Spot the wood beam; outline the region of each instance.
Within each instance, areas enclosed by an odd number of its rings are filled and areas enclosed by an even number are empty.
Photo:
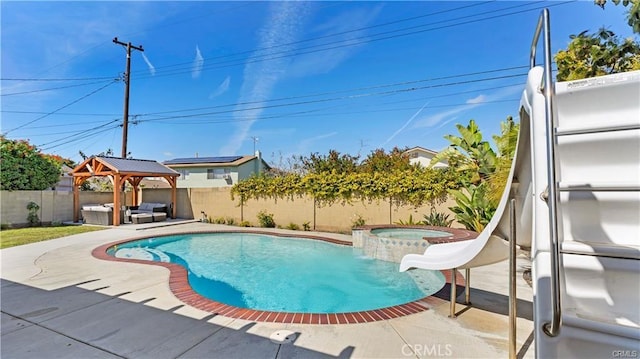
[[[121,200],[120,191],[121,185],[120,180],[120,176],[117,172],[114,177],[113,184],[114,205],[113,212],[113,226],[120,226],[120,216]]]

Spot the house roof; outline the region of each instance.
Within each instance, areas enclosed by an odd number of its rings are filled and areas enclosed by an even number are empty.
[[[226,164],[231,163],[243,158],[243,156],[221,156],[217,157],[206,157],[184,158],[178,158],[169,160],[164,162],[165,165],[182,164],[204,164],[202,163],[210,164],[215,163],[217,164],[222,163]]]
[[[205,157],[183,158],[172,159],[164,162],[164,164],[173,168],[188,167],[227,167],[231,166],[233,167],[238,166],[255,159],[260,159],[266,168],[271,168],[261,157],[255,156],[220,156],[218,157]]]
[[[416,146],[405,151],[404,153],[421,152],[425,152],[434,155],[436,155],[438,152],[418,146]]]

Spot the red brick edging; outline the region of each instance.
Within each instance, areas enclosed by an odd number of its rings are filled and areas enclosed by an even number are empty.
[[[97,247],[91,252],[94,257],[103,260],[161,266],[170,270],[169,286],[172,292],[179,300],[195,308],[211,313],[228,317],[260,322],[297,323],[302,324],[347,324],[362,323],[386,320],[400,317],[425,311],[432,307],[443,303],[445,296],[449,291],[445,286],[433,295],[411,302],[394,306],[373,310],[343,313],[298,313],[263,311],[236,307],[221,303],[204,297],[193,290],[189,283],[187,270],[179,264],[113,257],[107,254],[107,250],[112,247],[123,243],[150,238],[155,238],[159,236],[148,236],[114,242]],[[266,234],[275,236],[303,238],[320,240],[336,244],[351,246],[350,242],[343,241],[319,236],[303,235],[275,234],[271,232],[255,231],[211,231],[209,232],[190,232],[176,233],[171,235],[211,233],[239,233]],[[464,278],[460,273],[456,273],[456,282],[458,286],[464,286]],[[446,283],[451,283],[451,271],[443,271]]]

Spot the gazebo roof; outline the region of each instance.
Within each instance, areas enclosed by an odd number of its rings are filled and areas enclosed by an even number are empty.
[[[110,157],[94,156],[82,162],[71,171],[71,175],[75,177],[105,176],[114,174],[127,175],[134,177],[178,177],[180,174],[174,170],[156,161],[139,159],[126,159],[114,157]]]

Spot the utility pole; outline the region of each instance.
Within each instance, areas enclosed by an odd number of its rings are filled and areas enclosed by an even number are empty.
[[[126,47],[127,54],[126,69],[124,75],[125,88],[124,99],[123,129],[122,152],[121,157],[124,159],[127,155],[127,147],[128,125],[129,99],[130,77],[130,69],[131,53],[131,49],[134,49],[143,52],[144,50],[141,44],[139,47],[133,46],[130,41],[126,43],[119,41],[117,37],[114,37],[113,42],[116,44],[121,45]]]

